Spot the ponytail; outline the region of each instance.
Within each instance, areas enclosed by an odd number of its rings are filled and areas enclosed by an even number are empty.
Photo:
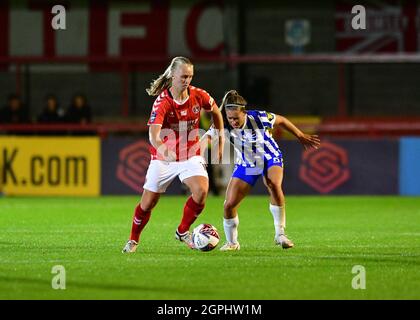
[[[247,104],[247,101],[235,90],[231,90],[227,92],[226,93],[222,100],[220,108],[219,108],[222,114],[224,120],[226,124],[227,122],[226,109],[238,109],[245,112],[245,108]]]
[[[184,57],[179,56],[172,59],[171,63],[167,68],[164,73],[150,83],[150,87],[145,91],[151,96],[157,96],[163,91],[168,88],[172,85],[172,78],[174,71],[179,65],[184,64],[193,65],[189,59]]]

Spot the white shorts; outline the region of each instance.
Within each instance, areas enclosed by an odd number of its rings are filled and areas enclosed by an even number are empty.
[[[168,162],[160,160],[151,160],[150,164],[147,171],[145,183],[143,187],[145,189],[157,193],[164,193],[174,178],[178,176],[181,182],[190,177],[195,176],[203,176],[208,178],[208,174],[205,165],[205,161],[203,157],[199,156],[194,156],[187,160],[179,162]]]

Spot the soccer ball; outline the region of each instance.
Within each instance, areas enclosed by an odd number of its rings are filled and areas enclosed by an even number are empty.
[[[200,224],[193,230],[192,237],[193,242],[196,249],[203,251],[210,251],[214,249],[218,245],[220,238],[218,232],[216,228],[210,224]]]

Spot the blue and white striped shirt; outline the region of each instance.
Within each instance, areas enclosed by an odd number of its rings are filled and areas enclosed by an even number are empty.
[[[282,154],[276,142],[273,138],[271,132],[273,128],[275,120],[275,114],[266,111],[250,110],[246,110],[246,120],[242,128],[233,128],[227,123],[225,123],[225,132],[234,148],[236,156],[235,161],[236,164],[246,167],[263,167],[265,161],[268,161],[274,158],[281,158]],[[214,132],[209,132],[210,137],[214,135]]]
[[[226,129],[230,132],[230,141],[233,145],[236,153],[236,164],[237,164],[247,167],[252,167],[256,166],[260,163],[263,164],[265,159],[267,161],[273,158],[281,157],[281,152],[276,142],[273,138],[271,133],[275,120],[275,115],[265,111],[251,110],[247,110],[246,122],[242,128],[236,129],[231,128],[229,124],[226,125]]]

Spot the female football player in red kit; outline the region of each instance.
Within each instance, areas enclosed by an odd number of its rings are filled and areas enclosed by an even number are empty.
[[[215,128],[219,130],[218,155],[221,159],[224,140],[223,135],[223,119],[218,107],[211,96],[205,91],[190,85],[194,72],[194,67],[190,60],[184,57],[175,57],[164,73],[151,83],[150,88],[146,90],[150,96],[158,96],[153,104],[149,122],[149,138],[151,145],[151,161],[148,169],[140,203],[135,208],[130,238],[121,252],[136,252],[141,233],[150,218],[152,210],[158,202],[161,194],[165,192],[170,183],[177,177],[188,187],[192,194],[186,201],[181,221],[175,233],[175,238],[187,244],[190,248],[194,248],[189,230],[193,223],[204,208],[208,190],[208,176],[205,166],[205,159],[200,155],[199,134],[199,125],[201,108],[212,114]]]

